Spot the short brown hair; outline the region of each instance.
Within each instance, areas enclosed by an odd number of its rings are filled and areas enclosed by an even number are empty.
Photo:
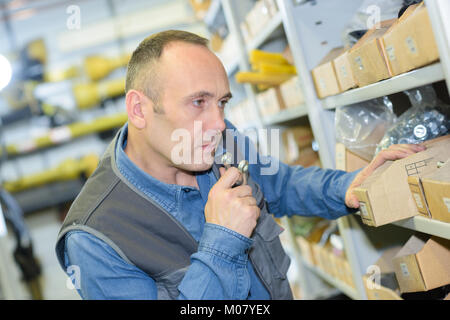
[[[154,63],[161,57],[164,47],[171,42],[180,41],[203,46],[208,48],[208,40],[195,34],[189,32],[177,30],[169,30],[154,34],[144,39],[135,50],[132,55],[128,64],[126,78],[125,91],[127,92],[131,89],[139,90],[151,99],[157,106],[159,97],[156,82],[156,76],[157,72],[155,69]]]

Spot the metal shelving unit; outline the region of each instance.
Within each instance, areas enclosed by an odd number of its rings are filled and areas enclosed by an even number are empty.
[[[302,104],[302,105],[292,108],[286,109],[276,114],[269,117],[264,118],[263,120],[263,124],[267,126],[273,125],[281,123],[299,118],[307,115],[308,114],[306,105]]]
[[[392,223],[395,225],[405,228],[436,236],[447,239],[450,239],[450,223],[447,223],[419,216],[414,217]]]
[[[228,76],[230,77],[234,72],[238,70],[239,66],[239,58],[236,58],[227,65],[225,65],[225,68]]]
[[[278,12],[270,21],[258,35],[249,42],[246,46],[247,52],[251,51],[252,50],[257,49],[278,29],[282,27],[282,16],[280,12]]]
[[[443,68],[440,62],[402,74],[361,88],[356,88],[334,96],[327,97],[322,100],[322,104],[325,109],[335,109],[336,107],[348,105],[364,101],[414,88],[445,79]]]
[[[318,275],[330,284],[341,291],[349,297],[353,299],[358,299],[358,294],[356,290],[356,289],[343,282],[331,275],[326,272],[302,259],[302,263],[310,270]]]
[[[276,0],[280,11],[268,24],[259,35],[245,46],[240,33],[237,4],[245,1],[231,0],[221,0],[230,30],[236,33],[240,41],[239,66],[241,70],[249,70],[248,53],[264,44],[278,30],[283,29],[292,53],[305,100],[305,104],[296,108],[284,110],[278,114],[262,119],[258,119],[262,126],[268,127],[301,117],[307,116],[316,140],[319,145],[319,155],[324,168],[335,168],[335,142],[334,109],[339,106],[348,105],[399,92],[443,80],[450,89],[450,3],[445,0],[425,0],[430,15],[435,36],[441,56],[440,62],[361,88],[357,88],[322,100],[317,97],[310,71],[330,49],[341,46],[341,32],[352,16],[361,5],[364,0],[342,1],[325,0],[299,3],[289,0]],[[315,298],[321,284],[320,278],[354,299],[367,299],[362,278],[366,271],[366,267],[372,264],[382,253],[372,244],[368,233],[371,229],[361,226],[359,215],[351,215],[338,219],[338,227],[344,243],[345,253],[350,265],[356,289],[351,287],[314,266],[307,263],[302,257],[288,223],[285,223],[290,234],[289,244],[294,250],[294,260],[298,265],[300,271],[299,280],[305,298],[311,299]],[[412,230],[450,239],[450,224],[417,216],[387,225],[391,228],[401,227],[407,233]],[[246,85],[247,96],[254,100],[255,94],[250,85]],[[388,228],[387,238],[396,237],[396,233]],[[240,11],[241,18],[246,14]]]
[[[347,105],[391,94],[442,80],[446,80],[448,88],[450,83],[449,48],[448,41],[450,32],[448,21],[448,15],[443,8],[449,4],[439,0],[425,0],[430,13],[434,31],[442,59],[437,63],[361,88],[356,89],[320,100],[316,95],[310,71],[329,50],[340,45],[340,31],[348,19],[349,14],[355,12],[363,1],[342,2],[338,3],[322,0],[315,5],[305,4],[296,6],[290,1],[279,0],[278,3],[283,13],[283,19],[288,40],[292,50],[303,88],[309,112],[309,119],[313,126],[313,131],[322,151],[321,160],[325,167],[335,168],[334,156],[335,140],[334,136],[333,109],[339,106]],[[371,245],[365,230],[359,227],[356,220],[358,216],[348,216],[338,219],[339,229],[344,241],[345,250],[351,266],[356,287],[356,294],[351,298],[367,299],[361,276],[365,273],[365,267],[374,262],[381,254]],[[450,225],[445,223],[417,216],[412,218],[397,222],[391,225],[426,233],[446,238],[450,238]],[[319,130],[325,130],[322,135]],[[340,288],[344,293],[346,288]]]

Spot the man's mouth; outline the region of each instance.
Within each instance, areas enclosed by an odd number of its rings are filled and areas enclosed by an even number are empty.
[[[216,143],[214,142],[213,142],[203,145],[202,146],[203,151],[206,152],[211,152],[215,149],[216,145]]]

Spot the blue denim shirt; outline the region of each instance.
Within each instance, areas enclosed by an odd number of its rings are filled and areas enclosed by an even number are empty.
[[[124,152],[128,129],[127,124],[122,128],[115,150],[118,169],[130,182],[159,204],[185,227],[199,244],[198,251],[191,256],[191,264],[179,286],[179,299],[270,299],[270,295],[256,274],[246,252],[252,244],[252,240],[236,232],[218,225],[206,223],[203,210],[207,201],[209,190],[217,180],[212,171],[202,172],[196,176],[199,188],[162,183],[136,166]],[[299,166],[289,166],[280,162],[278,172],[273,175],[261,175],[261,169],[277,159],[257,157],[257,164],[251,164],[249,168],[250,175],[262,188],[271,213],[278,217],[295,214],[307,216],[321,216],[328,219],[335,219],[351,212],[344,204],[345,192],[358,172],[346,173],[342,171],[321,169],[316,167],[306,168]],[[83,231],[70,231],[65,238],[65,267],[72,265],[79,265],[80,275],[78,292],[83,299],[157,299],[157,290],[155,281],[139,268],[126,262],[107,244],[93,235]],[[227,128],[235,128],[227,121]],[[245,138],[245,144],[250,145]]]

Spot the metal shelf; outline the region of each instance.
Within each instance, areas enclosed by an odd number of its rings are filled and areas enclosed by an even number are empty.
[[[350,90],[337,95],[328,97],[321,100],[322,104],[325,109],[333,109],[340,106],[349,105],[379,97],[388,95],[410,89],[435,82],[445,79],[445,78],[442,66],[440,62],[390,78],[364,87],[363,87]]]
[[[259,48],[282,24],[282,17],[281,12],[278,11],[276,14],[263,29],[260,33],[251,40],[246,46],[247,51],[250,52],[250,51]]]
[[[227,73],[228,77],[230,77],[234,72],[238,70],[239,66],[239,57],[236,57],[235,59],[228,64],[225,65],[225,69]]]
[[[450,223],[446,223],[441,221],[435,220],[418,215],[413,217],[391,223],[394,225],[405,228],[424,233],[436,236],[450,240]],[[355,214],[360,215],[359,211]]]
[[[307,116],[308,113],[307,108],[305,104],[303,104],[299,106],[294,108],[289,108],[269,117],[263,119],[263,124],[266,125],[272,125],[277,124],[291,120],[292,120],[305,116]]]
[[[440,222],[442,221],[435,220],[420,216],[414,216],[414,217],[395,222],[393,224],[401,227],[406,228],[425,233],[443,238],[450,240],[450,223]]]
[[[209,26],[214,24],[214,22],[216,19],[216,18],[220,11],[221,7],[221,0],[213,0],[204,18],[204,20],[205,24]]]
[[[316,266],[312,265],[306,261],[305,261],[302,256],[300,259],[305,266],[312,271],[322,278],[327,282],[344,293],[349,297],[353,299],[354,300],[358,300],[359,298],[357,291],[353,288],[347,284],[322,270]]]

